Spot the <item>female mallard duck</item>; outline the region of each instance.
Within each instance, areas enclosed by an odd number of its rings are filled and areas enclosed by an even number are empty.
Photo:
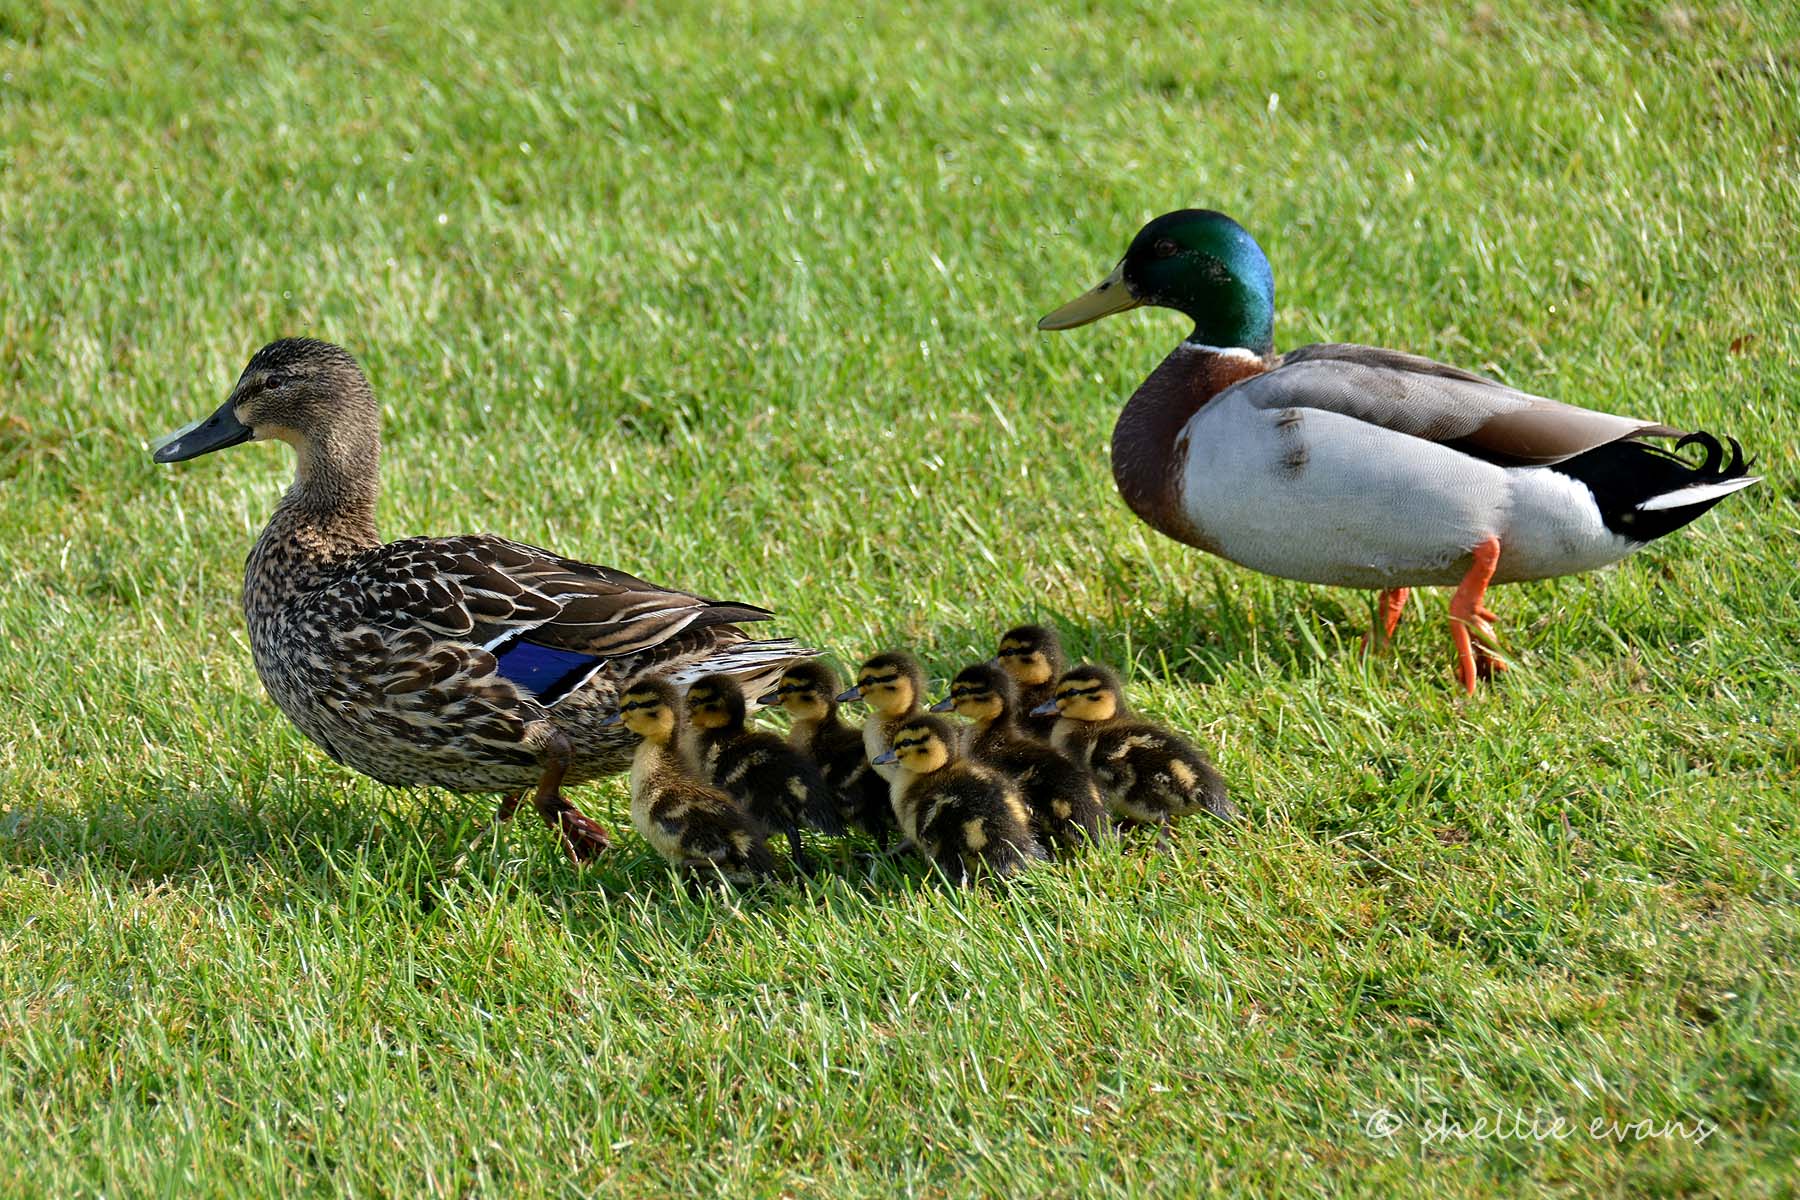
[[[803,873],[812,873],[799,830],[804,825],[833,836],[845,831],[834,802],[834,794],[815,762],[775,733],[747,727],[748,704],[739,683],[727,674],[706,674],[689,685],[686,697],[687,733],[684,747],[691,767],[716,787],[724,790],[761,823],[785,835],[792,860]]]
[[[781,705],[792,719],[788,742],[811,758],[836,794],[838,811],[845,824],[862,830],[884,845],[896,828],[888,782],[870,765],[862,731],[841,718],[836,697],[842,684],[831,668],[814,658],[789,665],[775,692],[763,698],[764,705]]]
[[[368,381],[350,354],[333,344],[286,338],[258,350],[217,412],[167,438],[154,457],[169,464],[254,439],[277,438],[296,447],[299,472],[247,559],[243,603],[257,672],[277,706],[333,759],[391,785],[508,793],[500,815],[509,816],[521,792],[534,789],[536,808],[579,862],[607,846],[607,834],[562,795],[561,787],[617,772],[629,763],[633,738],[601,722],[612,710],[619,683],[653,666],[685,677],[723,670],[765,687],[788,663],[811,653],[788,640],[752,642],[734,623],[767,619],[768,610],[661,588],[628,574],[489,535],[411,538],[382,545],[375,526],[380,412]]]
[[[700,884],[718,880],[741,885],[773,876],[775,869],[764,825],[728,795],[693,776],[681,746],[683,724],[679,691],[667,676],[657,675],[631,682],[619,699],[617,711],[603,721],[620,724],[641,740],[633,755],[630,773],[631,816],[634,827],[651,847]]]
[[[1735,439],[1728,459],[1717,437],[1541,399],[1459,369],[1396,351],[1349,344],[1312,345],[1277,356],[1272,353],[1273,279],[1267,258],[1245,229],[1217,212],[1185,209],[1156,218],[1140,231],[1117,266],[1096,288],[1039,320],[1039,329],[1066,330],[1142,304],[1174,308],[1196,322],[1194,330],[1147,379],[1127,404],[1113,432],[1112,461],[1117,488],[1134,512],[1164,534],[1264,573],[1309,582],[1381,590],[1375,644],[1390,637],[1410,587],[1456,585],[1449,621],[1461,684],[1472,693],[1478,675],[1500,666],[1484,594],[1489,585],[1584,572],[1608,565],[1692,521],[1727,495],[1753,483]],[[1706,452],[1697,466],[1642,439],[1678,436],[1675,452],[1694,442]]]
[[[1030,813],[1035,834],[1047,849],[1080,850],[1099,839],[1107,810],[1090,770],[1055,747],[1020,730],[1019,692],[1011,675],[990,661],[965,667],[952,681],[949,696],[928,710],[935,713],[953,711],[973,723],[967,750],[969,756],[996,769],[1016,784]],[[1043,719],[1054,723],[1057,718],[1053,706]]]
[[[1118,677],[1107,668],[1086,663],[1065,672],[1056,685],[1055,698],[1040,707],[1040,713],[1059,715],[1052,743],[1069,756],[1090,766],[1114,815],[1125,823],[1157,825],[1159,843],[1165,843],[1171,819],[1203,811],[1224,820],[1236,819],[1237,809],[1228,797],[1226,784],[1205,754],[1185,738],[1163,726],[1136,717],[1128,710]]]
[[[897,771],[893,785],[894,806],[902,833],[956,885],[967,885],[984,873],[999,878],[1010,877],[1045,855],[1031,830],[1029,814],[1014,785],[987,766],[960,757],[955,732],[941,717],[916,714],[896,727],[892,746],[874,760]]]

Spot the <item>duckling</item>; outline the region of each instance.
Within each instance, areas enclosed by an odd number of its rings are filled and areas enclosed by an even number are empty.
[[[1226,783],[1202,751],[1169,728],[1135,717],[1126,707],[1118,677],[1106,667],[1084,664],[1065,672],[1056,684],[1054,698],[1037,709],[1039,715],[1058,714],[1052,743],[1070,756],[1089,765],[1114,815],[1124,822],[1158,825],[1158,843],[1166,846],[1169,821],[1202,810],[1227,821],[1237,818],[1237,809],[1228,798]]]
[[[1006,879],[1045,855],[1032,831],[1030,815],[1016,788],[991,768],[960,756],[954,729],[940,717],[919,714],[900,723],[894,732],[892,747],[875,758],[878,765],[894,765],[898,770],[893,786],[894,806],[902,833],[954,883],[960,886],[972,883],[979,871]]]
[[[1046,848],[1075,850],[1099,838],[1106,811],[1097,785],[1088,769],[1051,745],[1024,734],[1018,727],[1017,687],[1005,670],[988,661],[966,667],[952,682],[949,697],[930,708],[932,712],[954,711],[973,722],[967,753],[1015,781],[1031,815],[1034,832]]]
[[[813,870],[800,838],[802,824],[836,836],[845,832],[828,784],[814,762],[772,731],[747,729],[747,700],[739,683],[729,675],[714,672],[692,682],[686,696],[687,727],[683,747],[690,767],[714,785],[726,791],[756,819],[785,835],[794,864],[809,875]]]
[[[835,794],[836,806],[844,825],[862,830],[885,846],[896,829],[887,780],[870,766],[861,730],[840,718],[837,697],[841,683],[831,668],[819,660],[804,660],[783,674],[776,691],[763,698],[764,705],[781,705],[793,720],[788,739],[790,745],[810,756]]]
[[[1019,726],[1024,732],[1047,742],[1055,725],[1056,717],[1032,715],[1044,704],[1052,700],[1056,681],[1067,665],[1058,632],[1044,625],[1027,624],[1012,628],[1001,635],[995,660],[1015,680],[1019,693]]]
[[[839,702],[863,701],[873,710],[863,725],[863,741],[867,757],[881,776],[891,784],[900,772],[891,759],[883,761],[879,757],[890,748],[894,731],[907,720],[922,713],[927,679],[918,660],[906,652],[888,652],[869,658],[859,669],[856,684],[836,697]]]
[[[608,724],[622,723],[642,740],[634,752],[630,768],[631,819],[636,830],[658,852],[698,882],[746,883],[772,876],[775,870],[765,827],[724,792],[694,778],[680,750],[683,720],[679,692],[667,677],[655,676],[634,681],[620,696],[618,712],[605,719]]]

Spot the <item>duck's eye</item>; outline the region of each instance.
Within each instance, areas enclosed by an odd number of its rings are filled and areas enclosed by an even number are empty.
[[[1158,258],[1167,258],[1175,255],[1179,249],[1178,245],[1171,239],[1164,238],[1157,241],[1152,248]]]
[[[274,373],[265,377],[263,386],[265,390],[272,390],[277,389],[283,386],[287,383],[287,378],[284,374]]]

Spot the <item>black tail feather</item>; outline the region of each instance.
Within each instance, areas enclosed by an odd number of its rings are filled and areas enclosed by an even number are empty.
[[[1691,483],[1720,482],[1744,476],[1755,460],[1745,461],[1739,441],[1727,435],[1726,440],[1731,445],[1731,461],[1723,470],[1718,469],[1724,458],[1724,449],[1717,438],[1709,433],[1698,430],[1687,434],[1677,441],[1672,453],[1677,454],[1690,444],[1699,444],[1704,448],[1707,456],[1704,462],[1694,470],[1698,473]]]
[[[1739,441],[1728,436],[1729,456],[1719,438],[1703,430],[1685,434],[1671,451],[1630,438],[1603,445],[1556,465],[1553,469],[1581,481],[1593,495],[1605,525],[1611,532],[1638,542],[1648,542],[1679,529],[1708,511],[1723,495],[1685,505],[1644,511],[1641,506],[1657,497],[1698,485],[1726,482],[1746,476],[1752,461],[1746,461]],[[1678,453],[1690,445],[1702,446],[1705,458],[1696,465]]]

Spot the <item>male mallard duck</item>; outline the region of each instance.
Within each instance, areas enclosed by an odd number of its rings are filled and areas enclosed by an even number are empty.
[[[862,830],[885,844],[896,827],[888,781],[870,765],[862,730],[845,722],[839,715],[837,695],[842,685],[832,669],[821,660],[811,659],[793,663],[783,674],[776,691],[762,699],[765,704],[782,706],[792,720],[788,742],[811,758],[836,794],[838,811],[844,823]]]
[[[949,697],[931,707],[930,712],[955,712],[973,723],[967,750],[969,756],[998,770],[1017,785],[1031,815],[1033,830],[1045,848],[1081,849],[1099,838],[1106,811],[1095,781],[1088,769],[1056,748],[1021,731],[1018,722],[1019,709],[1018,690],[1010,674],[989,661],[968,666],[952,680]],[[1045,719],[1056,720],[1053,710]]]
[[[873,709],[863,728],[864,753],[882,777],[891,783],[899,773],[891,761],[880,757],[891,745],[893,732],[906,720],[921,713],[926,687],[925,673],[916,658],[906,652],[888,652],[871,657],[860,668],[854,685],[836,697],[839,702],[863,701]]]
[[[787,640],[752,642],[734,623],[771,617],[759,607],[707,599],[487,534],[381,542],[376,531],[380,413],[369,383],[351,355],[334,344],[286,338],[258,350],[217,412],[165,439],[154,458],[168,464],[255,439],[277,438],[295,446],[299,472],[247,559],[243,602],[257,672],[279,708],[333,759],[391,785],[508,793],[500,814],[509,816],[520,792],[535,788],[535,805],[579,862],[606,846],[606,833],[562,795],[561,787],[623,770],[630,759],[630,737],[602,726],[621,682],[653,666],[686,677],[721,670],[764,685],[791,662],[812,653]]]
[[[1459,680],[1472,693],[1478,674],[1497,666],[1487,586],[1589,571],[1612,563],[1697,518],[1725,496],[1754,483],[1735,439],[1728,459],[1717,437],[1535,397],[1466,371],[1401,352],[1349,344],[1315,345],[1273,355],[1274,277],[1265,255],[1245,229],[1216,211],[1184,210],[1160,216],[1141,229],[1118,265],[1096,288],[1039,320],[1039,329],[1066,330],[1142,304],[1174,308],[1196,322],[1194,330],[1145,381],[1125,407],[1113,433],[1112,460],[1117,487],[1134,513],[1166,535],[1267,574],[1308,582],[1381,590],[1375,644],[1391,636],[1409,587],[1457,585],[1449,613]],[[1697,443],[1706,453],[1697,466],[1640,439],[1677,436],[1676,451]]]
[[[605,721],[621,724],[641,740],[633,756],[630,773],[631,817],[637,832],[663,857],[702,884],[720,878],[737,885],[772,876],[775,867],[763,825],[724,792],[694,777],[680,748],[682,727],[679,691],[667,677],[658,675],[633,682],[619,698],[618,710]]]
[[[686,696],[688,736],[685,740],[689,763],[704,778],[725,791],[763,824],[784,834],[795,865],[808,874],[812,870],[801,840],[800,828],[803,824],[835,836],[845,832],[830,787],[814,762],[775,733],[747,728],[748,704],[738,681],[726,674],[707,674],[690,684]]]
[[[958,886],[970,883],[983,872],[1005,879],[1045,855],[1032,833],[1029,814],[1015,787],[991,768],[960,757],[953,728],[939,716],[917,715],[902,722],[894,732],[892,747],[876,757],[877,764],[895,766],[894,805],[902,833]]]
[[[1038,707],[1052,698],[1055,682],[1067,665],[1058,633],[1046,625],[1025,624],[1009,629],[1000,638],[995,658],[1016,683],[1018,688],[1019,727],[1026,733],[1047,741],[1055,722],[1055,716],[1043,717],[1029,715]]]
[[[1158,825],[1158,841],[1165,843],[1170,820],[1204,810],[1224,820],[1234,820],[1238,812],[1228,797],[1225,782],[1204,753],[1186,739],[1163,726],[1136,717],[1128,710],[1118,677],[1106,668],[1085,663],[1064,673],[1057,683],[1055,698],[1040,708],[1040,714],[1054,712],[1059,716],[1052,743],[1091,769],[1114,815],[1123,821]]]

